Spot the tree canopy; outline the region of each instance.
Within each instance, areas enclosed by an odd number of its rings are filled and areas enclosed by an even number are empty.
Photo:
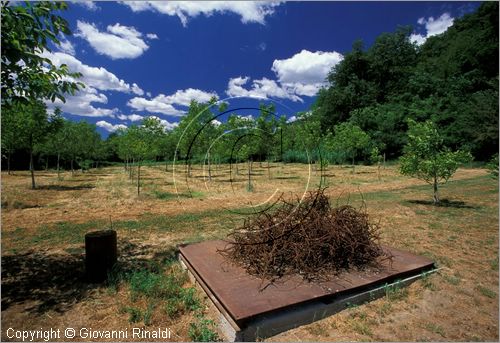
[[[2,32],[1,43],[2,50],[1,73],[1,88],[2,108],[9,106],[14,102],[20,101],[25,102],[41,100],[49,100],[54,101],[58,99],[65,101],[64,94],[73,94],[81,88],[84,84],[75,81],[81,74],[71,72],[65,64],[57,67],[49,59],[42,56],[44,51],[50,51],[49,43],[59,44],[60,34],[71,34],[67,21],[57,13],[67,8],[66,2],[51,2],[47,1],[31,2],[26,1],[23,5],[1,2],[1,28]]]
[[[344,59],[332,69],[328,77],[329,86],[319,92],[313,111],[320,121],[323,135],[331,132],[335,126],[345,122],[352,122],[370,135],[376,145],[383,148],[383,152],[393,158],[399,156],[406,142],[407,118],[419,121],[432,120],[442,133],[445,144],[454,149],[467,148],[479,159],[487,160],[498,151],[498,63],[499,59],[498,44],[498,2],[484,2],[476,12],[457,19],[445,33],[428,38],[421,47],[410,41],[411,28],[401,27],[393,33],[385,33],[379,36],[371,47],[365,50],[361,41],[356,41],[351,51],[346,53]]]

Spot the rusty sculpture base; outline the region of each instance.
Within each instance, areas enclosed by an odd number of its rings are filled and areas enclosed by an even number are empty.
[[[350,305],[372,300],[385,294],[388,285],[393,284],[406,285],[416,280],[424,273],[434,270],[434,263],[430,259],[397,249],[385,247],[393,256],[392,262],[383,261],[380,268],[345,273],[326,282],[316,283],[304,282],[299,276],[287,278],[269,285],[260,279],[250,275],[243,269],[232,264],[216,252],[226,245],[224,241],[209,241],[181,246],[179,257],[182,264],[188,271],[192,280],[202,288],[220,314],[220,327],[227,341],[252,341],[271,336],[298,326],[306,324],[333,314]]]

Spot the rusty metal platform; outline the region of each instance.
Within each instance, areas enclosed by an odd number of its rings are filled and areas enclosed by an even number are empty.
[[[349,294],[359,292],[416,275],[434,268],[433,261],[425,257],[418,256],[395,248],[383,247],[393,255],[392,264],[388,261],[382,262],[382,267],[378,270],[345,273],[327,282],[317,283],[304,282],[298,277],[287,278],[285,281],[276,283],[262,290],[263,286],[262,280],[247,274],[245,270],[230,263],[217,253],[217,249],[222,249],[227,244],[223,241],[218,240],[180,246],[180,256],[181,260],[200,283],[217,307],[227,318],[233,326],[244,327],[246,323],[259,316],[285,310],[298,305],[319,300],[328,303],[334,302],[336,298]]]

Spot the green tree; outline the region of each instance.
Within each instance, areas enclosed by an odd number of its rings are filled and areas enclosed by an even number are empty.
[[[447,182],[450,177],[455,173],[461,163],[466,163],[472,159],[472,157],[469,152],[461,151],[452,151],[443,145],[443,139],[434,123],[430,121],[419,123],[409,119],[408,142],[404,149],[404,153],[400,160],[400,170],[403,175],[415,177],[423,180],[433,186],[433,200],[435,204],[439,204],[439,186]]]
[[[169,161],[172,161],[175,155],[175,151],[177,142],[176,142],[174,134],[170,131],[169,131],[160,137],[158,145],[158,151],[159,155],[162,155],[165,161],[165,170],[167,173],[168,169],[168,165]]]
[[[63,141],[63,147],[60,151],[61,155],[66,157],[70,162],[70,167],[73,175],[74,173],[75,161],[82,170],[89,169],[93,161],[98,160],[102,142],[100,135],[96,130],[96,126],[83,121],[79,122],[66,121],[60,134],[56,139]]]
[[[1,101],[2,107],[11,106],[14,102],[21,101],[25,103],[35,100],[49,100],[53,101],[57,98],[64,101],[64,94],[73,94],[85,85],[79,82],[75,82],[71,79],[81,77],[81,73],[71,73],[66,65],[54,66],[50,59],[40,56],[45,50],[49,51],[49,41],[56,45],[60,44],[58,37],[60,33],[71,35],[67,21],[56,13],[67,8],[67,4],[62,2],[39,1],[41,2],[26,2],[22,5],[15,5],[8,2],[1,2],[1,28],[2,32],[1,43]]]
[[[335,126],[335,132],[333,142],[334,149],[344,154],[350,158],[352,162],[353,174],[355,170],[355,160],[358,155],[362,152],[369,148],[370,144],[370,139],[369,135],[364,132],[359,126],[354,125],[348,122],[346,122]]]
[[[135,161],[137,165],[137,194],[140,195],[140,179],[141,163],[145,160],[154,158],[159,155],[159,143],[164,133],[164,129],[159,120],[153,117],[146,117],[142,122],[140,126],[133,125],[127,129],[127,133],[125,137],[128,141],[131,156]]]
[[[380,170],[381,164],[383,160],[383,156],[380,153],[380,151],[378,147],[373,147],[370,152],[370,160],[372,163],[377,165],[377,174],[379,181],[380,179]]]
[[[22,132],[23,124],[24,126],[23,116],[19,116],[13,108],[2,111],[1,118],[1,140],[2,156],[5,156],[7,160],[7,168],[9,176],[11,172],[11,156],[17,149],[22,148],[23,141]]]
[[[45,104],[39,101],[35,101],[30,103],[17,103],[5,109],[4,113],[8,116],[16,116],[20,119],[20,124],[17,128],[16,134],[18,135],[18,147],[27,149],[29,154],[29,168],[31,176],[32,185],[32,189],[36,188],[34,169],[34,155],[37,145],[43,144],[46,140],[51,132],[57,131],[61,124],[61,118],[57,116],[49,116],[47,112]]]
[[[56,168],[58,176],[58,179],[60,179],[60,165],[61,159],[64,159],[64,154],[66,151],[66,144],[69,138],[67,129],[68,121],[62,119],[62,111],[58,107],[54,111],[55,118],[60,118],[61,124],[59,128],[49,133],[43,143],[37,144],[37,149],[42,155],[46,156],[47,161],[50,156],[56,156]]]
[[[486,166],[489,172],[493,178],[498,179],[499,175],[499,155],[498,153],[493,156],[493,157],[488,163]]]

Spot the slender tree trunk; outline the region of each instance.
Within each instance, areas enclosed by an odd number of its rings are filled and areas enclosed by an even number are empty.
[[[435,176],[433,184],[433,198],[434,204],[438,204],[440,201],[439,197],[438,188],[437,178]]]
[[[32,185],[32,189],[34,189],[36,188],[34,172],[34,168],[33,153],[33,149],[31,148],[29,153],[30,155],[30,169]]]
[[[49,158],[47,155],[45,169],[46,172],[49,168],[48,169],[49,165]]]
[[[209,183],[211,180],[211,168],[210,157],[210,153],[208,153],[208,169]]]
[[[165,159],[165,172],[168,172],[168,160],[166,156]]]
[[[249,159],[248,164],[248,191],[251,191],[252,190],[251,179],[251,163]]]
[[[140,161],[138,164],[137,171],[138,169],[137,182],[137,195],[141,194],[140,193]]]
[[[385,171],[386,164],[385,166],[386,162],[386,154],[384,151],[383,158],[383,168]]]
[[[73,159],[71,159],[70,164],[72,176],[74,176],[74,170]]]
[[[58,180],[60,180],[60,153],[58,153],[57,158],[57,170]]]
[[[352,172],[354,175],[355,171],[355,158],[353,155],[352,160],[352,169],[353,167]]]
[[[381,166],[379,161],[378,163],[377,170],[378,178],[379,182],[381,178],[380,175],[380,170]]]
[[[7,165],[8,175],[12,174],[11,173],[10,168],[11,155],[11,151],[9,150],[7,154],[8,154],[7,159]]]
[[[267,162],[268,176],[269,181],[271,178],[270,167],[270,163],[268,159]]]

